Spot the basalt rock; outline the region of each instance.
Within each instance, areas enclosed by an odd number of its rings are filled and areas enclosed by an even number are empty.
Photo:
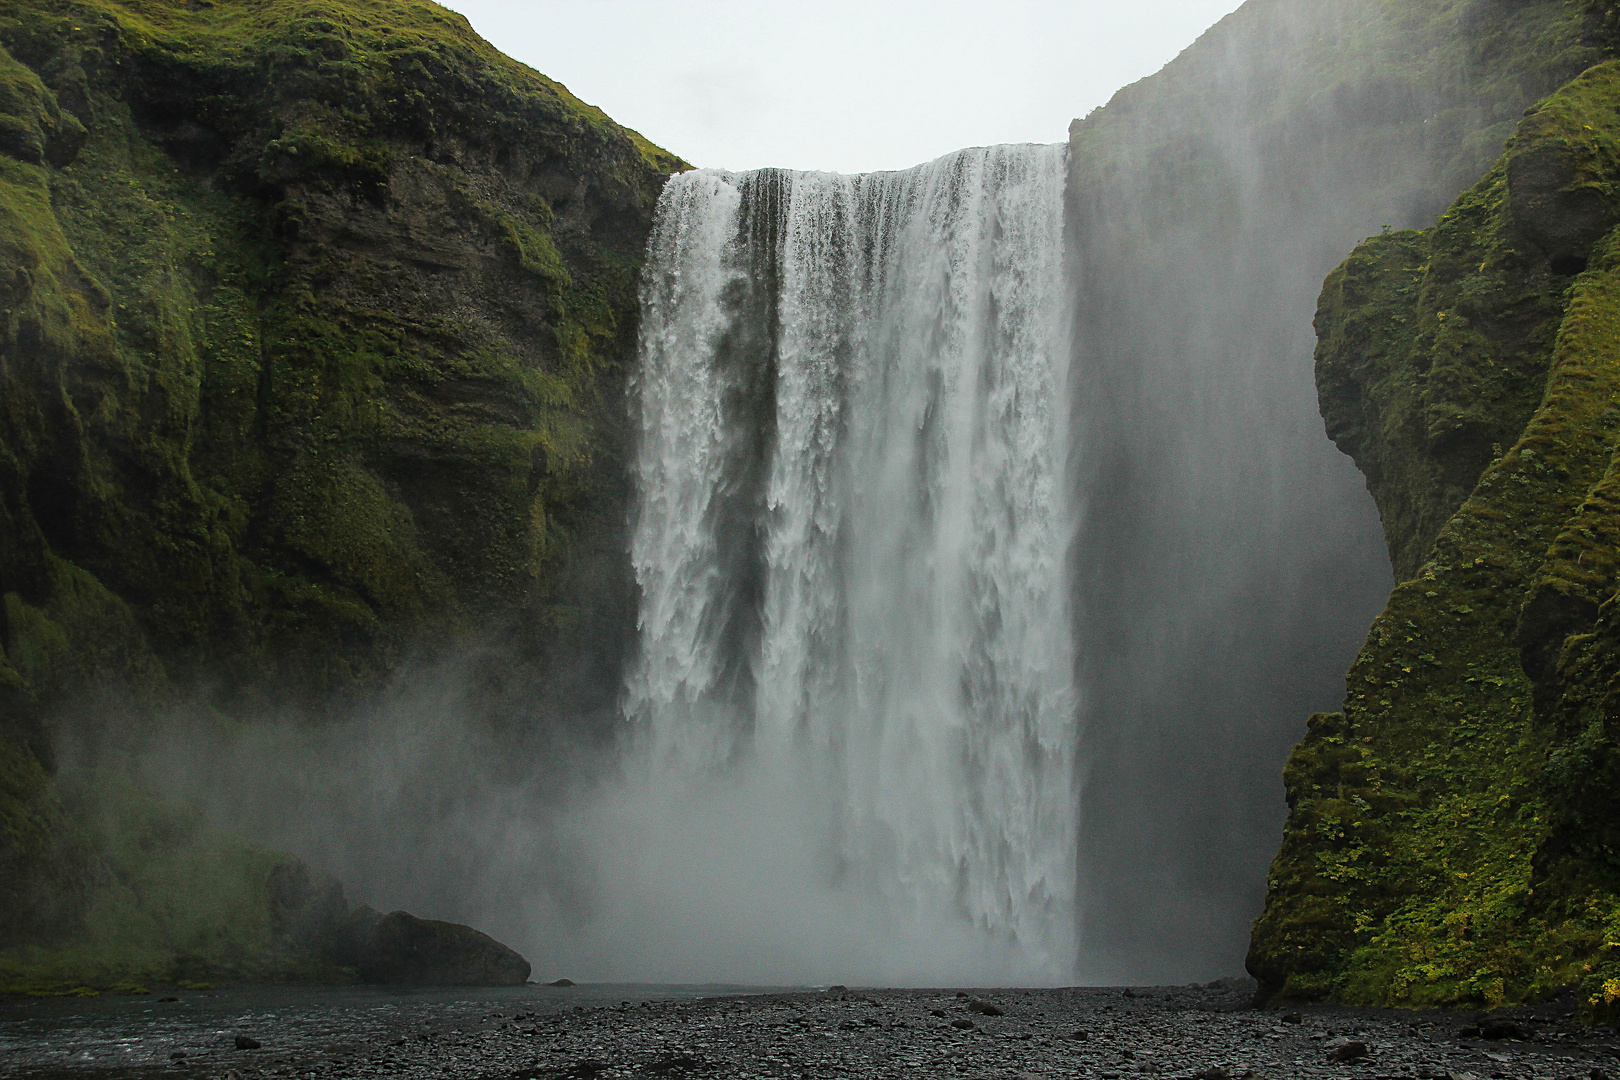
[[[382,916],[368,908],[359,908],[343,928],[353,956],[333,955],[332,959],[352,960],[362,982],[377,984],[503,986],[523,985],[530,977],[530,964],[519,954],[479,931],[461,924],[421,919],[399,910]]]

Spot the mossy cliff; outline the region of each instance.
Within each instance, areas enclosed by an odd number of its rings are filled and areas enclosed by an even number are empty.
[[[627,483],[623,381],[636,330],[635,280],[659,187],[680,162],[480,40],[460,15],[419,0],[8,0],[0,3],[0,946],[56,938],[85,928],[108,877],[128,870],[52,780],[51,724],[116,696],[131,719],[178,701],[225,718],[274,707],[317,715],[377,690],[406,659],[497,642],[480,674],[494,700],[519,681],[536,714],[588,715],[607,706],[633,622],[633,587],[622,540]],[[242,868],[262,894],[273,857]]]
[[[1536,998],[1578,984],[1593,1013],[1604,1014],[1620,995],[1620,871],[1613,832],[1620,815],[1617,594],[1620,543],[1620,213],[1620,61],[1592,68],[1527,112],[1499,162],[1427,230],[1387,232],[1364,242],[1326,281],[1318,312],[1317,378],[1327,431],[1361,468],[1380,509],[1399,583],[1349,673],[1344,712],[1314,716],[1285,773],[1290,814],[1248,960],[1266,995],[1395,1005],[1490,1004]]]
[[[1084,757],[1097,782],[1082,784],[1082,879],[1087,979],[1152,982],[1219,975],[1246,944],[1283,817],[1276,777],[1307,716],[1339,700],[1343,674],[1393,584],[1378,526],[1356,468],[1323,438],[1308,357],[1315,342],[1309,318],[1324,276],[1370,232],[1428,225],[1497,158],[1525,110],[1609,55],[1606,7],[1584,0],[1250,0],[1159,73],[1130,86],[1071,128],[1070,253],[1077,280],[1075,469],[1081,515],[1075,561]]]

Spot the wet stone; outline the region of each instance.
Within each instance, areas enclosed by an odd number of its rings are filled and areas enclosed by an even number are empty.
[[[1252,990],[1242,986],[1138,988],[1126,999],[1119,988],[955,991],[866,989],[659,999],[652,988],[626,988],[583,985],[565,990],[534,986],[506,991],[399,995],[287,990],[271,1005],[244,990],[188,999],[183,1008],[125,1001],[102,1006],[123,1019],[98,1030],[81,1003],[0,1006],[0,1076],[71,1080],[223,1080],[234,1069],[238,1080],[540,1080],[690,1077],[768,1080],[830,1076],[894,1080],[932,1077],[1169,1080],[1444,1080],[1451,1077],[1478,1080],[1608,1080],[1620,1062],[1614,1032],[1581,1029],[1565,1018],[1524,1015],[1494,1018],[1543,1032],[1542,1041],[1456,1042],[1452,1033],[1479,1015],[1301,1007],[1295,1024],[1284,1013],[1251,1009]],[[233,1031],[273,1049],[236,1054]],[[1001,1015],[970,1009],[973,1002],[994,1003]],[[1366,1054],[1339,1058],[1357,1043]]]
[[[1358,1040],[1347,1040],[1333,1049],[1330,1054],[1331,1060],[1343,1062],[1350,1061],[1369,1056],[1370,1051],[1366,1043]]]

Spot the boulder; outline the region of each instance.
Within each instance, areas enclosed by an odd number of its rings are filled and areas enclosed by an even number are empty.
[[[1367,1044],[1360,1040],[1346,1040],[1333,1049],[1329,1055],[1330,1059],[1337,1062],[1352,1061],[1369,1056],[1370,1050]]]
[[[461,924],[418,918],[402,910],[382,915],[365,905],[352,910],[333,935],[327,951],[330,961],[357,969],[361,982],[397,985],[453,985],[508,986],[523,985],[529,978],[532,966],[521,955],[482,932]]]

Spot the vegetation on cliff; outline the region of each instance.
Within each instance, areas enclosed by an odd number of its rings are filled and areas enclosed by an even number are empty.
[[[1331,706],[1345,671],[1390,589],[1389,564],[1354,468],[1322,438],[1308,356],[1314,343],[1309,318],[1325,275],[1370,232],[1428,225],[1493,163],[1526,109],[1605,57],[1604,8],[1584,0],[1253,0],[1222,20],[1162,71],[1127,88],[1071,129],[1071,264],[1077,269],[1075,474],[1085,509],[1074,548],[1085,758],[1104,783],[1082,784],[1082,864],[1088,964],[1119,979],[1174,978],[1194,964],[1214,973],[1247,941],[1282,817],[1276,774],[1309,714]]]
[[[1318,312],[1317,376],[1327,430],[1363,470],[1383,516],[1391,556],[1401,580],[1349,674],[1344,712],[1314,716],[1285,773],[1290,814],[1248,960],[1266,995],[1397,1005],[1489,1004],[1537,998],[1578,983],[1597,1012],[1620,997],[1620,870],[1608,833],[1620,810],[1620,778],[1614,750],[1612,616],[1617,558],[1615,450],[1620,446],[1620,233],[1620,61],[1595,66],[1528,112],[1499,163],[1428,229],[1373,236],[1327,279]]]
[[[242,909],[211,911],[207,931],[155,912],[202,880],[155,881],[92,821],[118,783],[99,783],[90,802],[55,783],[51,726],[119,698],[125,727],[178,702],[220,724],[271,706],[317,714],[379,688],[405,659],[479,641],[500,643],[479,675],[493,703],[518,681],[543,712],[587,714],[609,702],[634,617],[626,557],[623,381],[636,330],[635,280],[659,187],[681,163],[480,40],[460,16],[423,0],[6,0],[0,17],[0,946],[97,938],[107,903],[124,904],[150,931],[108,931],[167,955],[223,956],[196,934],[253,933],[278,856],[241,851],[208,864],[242,876],[195,899],[194,914],[227,895]]]

